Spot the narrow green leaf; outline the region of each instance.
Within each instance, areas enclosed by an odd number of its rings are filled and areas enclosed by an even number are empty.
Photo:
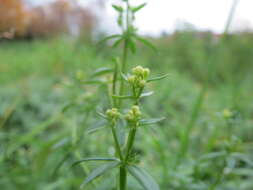
[[[155,92],[151,91],[150,92],[146,92],[141,94],[140,96],[141,98],[144,97],[150,96]]]
[[[107,125],[107,121],[102,120],[104,121],[100,122],[102,121],[96,123],[91,126],[93,127],[88,128],[86,132],[89,133],[87,134],[93,133],[102,129],[104,129],[108,127]]]
[[[160,117],[162,118],[158,118],[144,119],[140,120],[140,125],[150,125],[158,123],[166,119],[165,117]]]
[[[62,108],[62,113],[64,113],[68,111],[68,110],[74,106],[75,106],[75,103],[71,102],[72,103],[69,103]]]
[[[123,7],[122,7],[118,5],[113,4],[112,6],[115,10],[119,12],[123,12],[124,11]]]
[[[226,152],[225,151],[222,151],[218,152],[214,152],[206,154],[200,157],[200,161],[209,160],[225,156],[226,154]]]
[[[104,164],[101,166],[92,171],[89,176],[85,179],[81,186],[81,188],[82,188],[95,179],[101,176],[105,173],[120,165],[120,162],[118,161],[114,161],[109,163]]]
[[[147,80],[147,82],[151,82],[161,80],[169,76],[169,74],[167,74],[153,78]]]
[[[134,41],[132,41],[134,40],[130,38],[128,41],[129,43],[128,44],[132,53],[135,54],[136,52],[136,45]]]
[[[135,35],[135,38],[140,42],[150,48],[156,52],[158,50],[156,48],[152,43],[145,39],[139,36]]]
[[[60,141],[53,145],[53,149],[57,149],[61,147],[66,145],[67,144],[71,142],[70,138],[68,137],[66,137],[60,140]]]
[[[118,46],[124,39],[122,38],[117,39],[113,44],[112,47],[114,48]]]
[[[137,12],[146,6],[146,3],[144,3],[138,6],[134,7],[131,8],[132,12],[135,12],[133,13]]]
[[[98,111],[97,110],[97,114],[104,119],[107,119],[107,116],[102,113]]]
[[[235,168],[237,169],[233,169],[231,172],[236,175],[242,176],[253,177],[253,169],[251,168]]]
[[[128,76],[121,72],[121,77],[126,81],[128,81]]]
[[[159,186],[151,176],[144,170],[136,166],[127,166],[127,168],[129,172],[140,184],[145,190],[160,190]]]
[[[103,129],[107,128],[109,126],[102,126],[95,128],[91,128],[87,130],[87,134],[95,133],[96,132]]]
[[[113,72],[113,69],[106,67],[100,67],[102,68],[98,68],[97,71],[96,69],[92,76],[95,77],[95,76],[99,76],[109,73]]]
[[[120,38],[122,36],[119,34],[113,34],[115,35],[108,36],[98,42],[100,43],[98,44],[103,43],[109,40],[116,38]]]
[[[112,158],[100,157],[93,157],[89,158],[86,158],[75,162],[70,166],[73,167],[83,162],[94,161],[110,161],[108,162],[115,161],[120,161],[116,158]]]
[[[124,99],[131,99],[135,97],[129,95],[125,96],[112,95],[113,98]]]
[[[120,13],[117,20],[118,25],[121,27],[123,26],[123,13]]]
[[[71,155],[68,151],[68,153],[64,155],[56,165],[52,173],[51,178],[54,178],[55,177],[62,166],[71,156]]]
[[[232,157],[238,160],[240,160],[244,162],[250,166],[251,167],[253,167],[253,160],[250,159],[248,155],[237,152],[235,152],[231,154]]]

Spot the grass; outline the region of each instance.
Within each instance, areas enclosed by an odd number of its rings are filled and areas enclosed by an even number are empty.
[[[164,115],[167,119],[159,125],[155,125],[151,128],[152,134],[145,128],[141,129],[142,136],[138,136],[135,151],[140,158],[146,157],[140,164],[149,170],[161,186],[161,189],[188,190],[234,189],[249,190],[253,189],[253,140],[253,114],[252,99],[253,89],[252,82],[253,60],[251,44],[252,34],[245,34],[228,36],[228,40],[222,40],[218,43],[210,43],[210,36],[199,38],[192,32],[183,32],[176,35],[170,40],[166,38],[154,40],[159,53],[157,54],[140,46],[139,55],[130,57],[131,67],[142,65],[149,67],[155,75],[166,72],[170,73],[169,78],[149,87],[156,92],[150,99],[142,101],[146,116],[157,116]],[[77,70],[82,70],[87,78],[94,69],[112,64],[110,54],[118,54],[105,46],[97,46],[90,44],[78,45],[66,39],[59,38],[51,40],[43,41],[0,43],[0,50],[0,146],[0,187],[7,190],[24,189],[28,190],[41,189],[45,190],[58,189],[77,189],[94,165],[89,163],[70,169],[70,165],[81,158],[97,155],[113,155],[111,144],[112,140],[109,136],[110,130],[99,131],[94,135],[88,135],[82,132],[103,124],[96,122],[94,110],[107,108],[107,104],[98,102],[100,95],[106,90],[102,87],[87,86],[83,88],[76,88],[69,85]],[[103,180],[99,179],[85,189],[109,190],[114,183],[115,174],[107,175]],[[196,118],[193,113],[199,93],[208,79],[208,83],[204,101]],[[211,49],[214,55],[210,67],[206,64]],[[141,189],[130,177],[130,189]],[[187,151],[183,154],[178,154],[180,147],[186,142]],[[231,112],[231,117],[227,120],[222,113],[225,108]],[[62,109],[70,102],[76,105],[62,113]],[[194,121],[189,131],[185,129],[194,117]],[[83,134],[83,141],[79,140],[79,134]],[[188,141],[183,140],[185,135],[189,137]],[[211,68],[214,72],[209,73]]]

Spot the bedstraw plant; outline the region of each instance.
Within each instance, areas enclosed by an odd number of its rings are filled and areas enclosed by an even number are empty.
[[[118,24],[121,30],[121,34],[116,34],[105,38],[103,42],[110,40],[114,41],[112,47],[123,47],[121,58],[114,58],[114,68],[101,68],[96,71],[94,76],[97,77],[106,74],[108,75],[106,84],[109,90],[109,96],[111,107],[103,113],[99,112],[98,114],[105,120],[110,129],[114,143],[115,153],[115,157],[111,158],[98,157],[86,158],[76,162],[73,165],[88,161],[101,161],[105,163],[91,172],[86,178],[80,187],[84,187],[98,177],[101,176],[115,168],[118,168],[119,175],[117,175],[117,189],[122,190],[126,190],[128,185],[127,180],[130,173],[145,190],[160,190],[159,186],[151,176],[143,169],[138,166],[133,149],[136,139],[136,135],[138,131],[142,126],[157,123],[165,118],[156,118],[148,119],[143,117],[141,102],[140,100],[145,97],[152,95],[154,93],[145,91],[145,87],[151,82],[163,79],[168,75],[166,75],[150,78],[150,70],[141,66],[134,67],[131,72],[127,72],[128,66],[128,58],[130,53],[136,53],[136,42],[142,43],[154,49],[151,43],[137,35],[137,28],[134,26],[135,14],[147,5],[145,3],[137,6],[131,6],[129,0],[123,0],[121,5],[111,5],[118,13]]]

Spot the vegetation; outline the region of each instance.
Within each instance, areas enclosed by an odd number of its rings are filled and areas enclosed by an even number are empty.
[[[129,56],[126,71],[139,65],[150,68],[151,72],[146,80],[164,73],[169,73],[168,77],[155,83],[149,83],[145,87],[147,91],[155,91],[153,95],[140,101],[142,119],[166,117],[158,123],[149,121],[149,125],[139,127],[131,155],[136,155],[130,162],[138,163],[138,167],[145,168],[155,180],[162,190],[170,189],[177,190],[217,190],[221,189],[238,190],[251,190],[253,186],[253,155],[252,142],[253,136],[252,79],[253,65],[252,34],[248,33],[222,36],[217,39],[211,34],[200,35],[195,31],[182,31],[171,36],[158,39],[151,39],[157,48],[157,53],[137,42],[138,52]],[[75,162],[78,160],[97,157],[107,163],[119,158],[119,153],[115,155],[114,140],[108,122],[115,120],[115,109],[105,112],[115,100],[117,108],[121,98],[131,92],[125,82],[124,93],[115,95],[107,85],[112,79],[111,69],[120,68],[122,59],[112,59],[112,55],[120,55],[120,49],[111,49],[105,44],[96,45],[74,43],[63,38],[44,41],[27,41],[1,42],[0,49],[0,84],[0,187],[7,190],[62,189],[77,189],[98,165],[92,162]],[[118,183],[120,173],[116,170],[112,170],[83,187],[88,190],[114,190]],[[127,189],[136,190],[151,187],[141,184],[128,174]],[[121,104],[122,108],[131,109],[132,100],[124,100]],[[119,71],[118,76],[119,82],[123,78]],[[100,120],[97,111],[105,118]],[[125,115],[124,109],[117,109]],[[135,68],[132,74],[137,75]],[[101,67],[105,69],[95,70]]]

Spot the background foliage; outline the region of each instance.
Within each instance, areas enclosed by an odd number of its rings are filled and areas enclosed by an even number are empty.
[[[169,73],[169,78],[149,87],[157,92],[143,103],[145,107],[146,115],[159,116],[164,115],[167,119],[158,125],[151,127],[152,135],[145,128],[141,129],[142,135],[137,137],[136,153],[140,158],[145,157],[140,165],[146,166],[161,186],[161,189],[188,190],[207,189],[252,190],[253,186],[253,140],[253,115],[252,98],[253,90],[252,81],[253,63],[252,34],[245,33],[223,36],[215,36],[210,33],[200,33],[192,31],[178,32],[170,37],[163,37],[159,39],[151,39],[157,47],[158,54],[139,45],[138,55],[132,55],[129,62],[131,67],[138,65],[143,65],[151,68],[154,76],[163,73]],[[1,42],[0,49],[0,164],[0,188],[8,190],[23,189],[28,190],[41,189],[45,190],[62,189],[77,189],[94,165],[89,163],[70,169],[71,163],[83,157],[113,154],[112,140],[107,129],[95,135],[86,133],[93,129],[104,124],[97,122],[95,110],[103,110],[107,108],[108,102],[103,95],[108,91],[104,85],[90,86],[91,85],[80,86],[76,79],[76,71],[83,71],[83,79],[90,79],[92,71],[98,67],[111,65],[111,55],[119,54],[107,45],[81,44],[60,37],[45,41],[35,40],[31,42],[23,41]],[[113,176],[108,175],[104,180],[99,179],[87,189],[109,190],[114,183],[116,172]],[[198,108],[199,95],[204,88],[203,103]],[[141,189],[135,182],[130,180],[131,189]]]
[[[0,34],[10,31],[13,33],[13,37],[23,38],[46,37],[50,37],[64,33],[69,33],[76,36],[81,35],[85,30],[86,36],[93,30],[95,23],[95,16],[91,12],[91,11],[78,5],[74,1],[60,0],[38,6],[31,6],[23,0],[0,0]]]

